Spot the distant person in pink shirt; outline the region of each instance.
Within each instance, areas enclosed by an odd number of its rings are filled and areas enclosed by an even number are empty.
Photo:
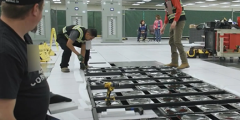
[[[156,15],[156,20],[154,22],[153,28],[154,27],[153,29],[155,30],[155,34],[156,40],[157,42],[161,42],[161,36],[160,31],[162,27],[163,24],[161,19],[160,15]]]

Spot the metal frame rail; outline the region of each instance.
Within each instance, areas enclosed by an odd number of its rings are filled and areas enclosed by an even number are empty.
[[[86,69],[85,76],[100,76],[115,75],[123,75],[123,73],[142,73],[144,74],[146,72],[164,72],[166,75],[166,72],[171,72],[172,70],[173,69],[165,68],[161,68],[161,66],[159,67],[155,66],[151,66],[151,68],[137,67],[128,68],[120,67],[104,68],[89,68],[87,71]],[[122,72],[106,72],[106,70],[119,70]],[[126,70],[132,70],[130,69],[140,70],[138,71],[127,72]],[[91,73],[91,71],[103,71],[100,73]],[[148,69],[157,69],[154,71],[147,71],[145,70],[150,70]],[[145,67],[147,67],[146,65]]]
[[[94,120],[99,120],[98,114],[108,109],[119,108],[140,107],[146,110],[152,110],[160,117],[155,119],[162,120],[159,118],[168,118],[172,120],[181,120],[181,116],[185,115],[196,114],[206,115],[208,117],[212,120],[219,120],[214,113],[225,112],[235,112],[240,113],[240,107],[238,108],[230,105],[230,103],[240,103],[240,99],[237,96],[233,98],[227,98],[219,99],[212,95],[218,95],[229,94],[234,95],[230,93],[213,86],[209,85],[209,87],[213,87],[217,89],[212,91],[203,91],[201,86],[193,86],[189,83],[205,83],[202,81],[197,79],[190,76],[186,74],[181,74],[184,76],[176,76],[180,73],[172,74],[167,71],[162,71],[162,68],[158,68],[159,72],[169,75],[169,77],[153,78],[154,77],[148,74],[149,78],[131,78],[131,76],[128,76],[129,79],[110,79],[110,77],[103,77],[102,81],[115,82],[120,81],[124,81],[128,80],[133,82],[133,84],[127,84],[114,88],[117,89],[129,88],[136,89],[136,86],[143,85],[156,85],[162,89],[167,89],[171,92],[167,94],[151,94],[146,90],[142,90],[146,95],[140,95],[124,96],[119,92],[112,91],[116,94],[115,99],[121,101],[122,105],[105,106],[101,107],[97,106],[95,102],[98,101],[105,100],[105,97],[96,97],[92,95],[92,90],[98,90],[105,89],[103,85],[99,85],[97,84],[93,85],[92,82],[96,82],[98,80],[93,80],[94,76],[87,78],[87,88],[89,96],[91,101],[92,107],[92,112]],[[171,106],[185,106],[190,109],[193,113],[176,112],[172,113],[165,113],[160,107],[168,107]],[[208,104],[218,104],[223,106],[228,109],[224,111],[210,111],[205,112],[197,107],[196,105],[206,105]],[[149,98],[154,102],[147,104],[138,104],[132,105],[128,104],[127,99],[133,99],[136,98]],[[192,92],[182,93],[175,91],[179,88],[169,88],[164,85],[184,85],[188,88],[192,88],[198,92]],[[195,96],[197,95],[204,95],[212,99],[208,100],[192,101],[186,98],[186,96]],[[161,102],[157,100],[158,97],[173,98],[179,98],[183,101],[169,102]],[[137,83],[136,80],[155,80],[157,83]],[[161,82],[157,79],[174,79],[174,82]],[[104,76],[111,75],[108,73],[103,73],[94,75],[99,76]],[[150,71],[141,71],[142,76],[147,74],[145,73]],[[183,81],[183,79],[189,79],[189,81]],[[123,71],[126,69],[122,68],[120,69]],[[139,67],[134,69],[140,69]],[[155,70],[150,72],[156,72]],[[114,75],[120,75],[119,73]],[[100,70],[105,70],[104,68]],[[151,118],[146,118],[149,119]]]

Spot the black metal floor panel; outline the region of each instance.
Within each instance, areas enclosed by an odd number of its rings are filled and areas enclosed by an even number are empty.
[[[229,119],[240,120],[240,99],[235,95],[211,85],[191,76],[175,69],[159,65],[153,66],[137,66],[135,65],[131,67],[125,67],[99,68],[92,68],[86,71],[87,81],[87,87],[89,95],[93,107],[93,111],[94,120],[98,120],[98,114],[108,109],[119,108],[130,108],[139,107],[145,110],[153,110],[160,118],[152,118],[138,119],[141,120],[195,120],[199,119],[204,120],[216,120]],[[107,90],[104,86],[103,82],[119,83],[120,86],[114,88],[117,89],[130,88],[134,90],[133,92],[113,92],[110,94],[116,98],[115,104],[108,106],[105,103],[106,94]],[[94,94],[93,95],[92,90],[106,90],[106,92]],[[131,66],[128,63],[127,66]]]

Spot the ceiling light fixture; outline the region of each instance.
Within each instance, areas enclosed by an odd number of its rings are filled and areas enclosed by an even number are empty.
[[[200,3],[198,4],[203,3],[204,3],[206,2],[198,1],[200,2],[194,2],[196,3]]]
[[[163,4],[158,4],[155,6],[163,6]]]
[[[207,6],[199,6],[202,7],[209,7]]]
[[[146,3],[144,2],[136,2],[140,4]]]
[[[56,3],[60,4],[62,2],[53,2]]]
[[[208,1],[217,1],[215,0],[205,0]]]
[[[240,0],[234,0],[236,1],[231,1],[234,2],[240,2]]]
[[[139,4],[131,4],[134,5],[141,5]]]
[[[150,2],[152,0],[142,0],[145,2]]]
[[[240,6],[240,5],[230,5],[233,6]]]
[[[189,4],[185,4],[188,5],[196,5],[193,3],[187,3]]]
[[[222,2],[224,3],[219,3],[222,4],[229,4],[231,2]]]
[[[218,4],[211,4],[208,6],[216,6],[220,4]]]

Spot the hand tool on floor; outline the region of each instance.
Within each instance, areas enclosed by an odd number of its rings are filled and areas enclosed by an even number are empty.
[[[113,88],[120,86],[120,84],[119,83],[107,82],[103,82],[101,81],[103,84],[106,89],[107,87],[107,93],[105,101],[106,101],[106,105],[109,106],[111,105],[111,101],[114,100],[115,102],[115,97],[114,96],[110,96],[112,91],[115,89]]]

